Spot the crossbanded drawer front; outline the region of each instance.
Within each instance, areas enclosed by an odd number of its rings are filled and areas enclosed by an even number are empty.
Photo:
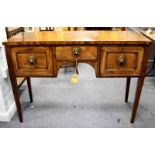
[[[101,51],[101,71],[101,76],[136,76],[140,75],[142,63],[143,58],[143,54],[144,50],[143,47],[103,47]]]
[[[56,52],[56,60],[59,61],[64,61],[68,60],[72,61],[74,60],[74,56],[73,52],[74,48],[78,48],[80,52],[79,57],[80,60],[96,60],[97,58],[97,47],[95,46],[59,46],[55,48]]]
[[[15,72],[17,76],[23,75],[28,76],[49,76],[53,75],[53,68],[52,53],[51,48],[45,47],[16,47],[11,49],[12,60],[15,67]]]
[[[40,52],[39,54],[37,53],[35,53],[29,54],[25,52],[21,53],[17,53],[16,55],[17,57],[17,61],[18,63],[19,69],[48,69],[47,58],[47,57],[46,53],[42,52],[44,53]],[[27,59],[34,59],[34,61],[37,61],[33,63],[35,64],[33,64],[29,63],[29,60]]]

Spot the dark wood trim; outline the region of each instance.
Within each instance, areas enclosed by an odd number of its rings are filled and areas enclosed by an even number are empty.
[[[28,90],[30,99],[31,104],[33,101],[33,97],[32,92],[31,81],[30,77],[25,78],[27,79]]]
[[[143,77],[139,77],[137,81],[137,85],[136,90],[134,102],[132,112],[131,118],[130,122],[133,123],[134,123],[135,118],[139,102],[141,93],[143,86],[144,81],[147,68],[147,64],[150,51],[150,46],[146,46],[148,47],[145,47],[144,56],[142,65],[141,74],[139,74]]]
[[[24,32],[24,27],[20,27],[9,30],[9,27],[5,27],[7,38],[10,38],[15,35],[21,32]],[[27,78],[27,80],[25,77],[23,81],[22,79],[22,81],[18,86],[19,89],[25,81],[26,79],[27,81],[28,89],[31,103],[33,101],[32,92],[31,84],[30,79],[31,78]]]
[[[9,27],[5,27],[7,38],[10,38],[15,35],[19,33],[20,32],[24,32],[24,27],[14,28],[16,29],[10,30],[9,31]]]
[[[21,106],[18,92],[18,88],[17,84],[16,77],[15,75],[12,67],[8,67],[10,78],[12,88],[15,100],[17,111],[20,123],[21,122],[23,122],[23,116]],[[13,66],[13,65],[12,61],[9,47],[5,46],[6,53],[8,66]]]
[[[134,103],[132,111],[131,119],[130,122],[133,123],[134,123],[135,118],[137,111],[137,110],[139,103],[141,93],[144,81],[145,77],[139,77],[137,83],[136,92],[135,96]]]
[[[128,99],[130,86],[131,77],[127,77],[126,80],[126,87],[125,98],[125,102],[128,102]]]

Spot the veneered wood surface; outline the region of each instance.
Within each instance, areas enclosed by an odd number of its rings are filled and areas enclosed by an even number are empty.
[[[144,48],[142,47],[112,47],[108,46],[110,47],[103,47],[101,51],[101,70],[101,76],[136,76],[140,75],[141,71],[141,69],[143,58]],[[117,60],[120,57],[118,56],[123,56],[125,59],[125,64],[122,66],[120,66]]]
[[[88,64],[94,68],[94,74],[97,76],[95,77],[99,77],[99,61],[80,61],[80,63],[84,63]],[[54,65],[55,74],[56,78],[58,76],[58,72],[61,67],[63,66],[64,62],[62,61],[55,61],[55,67]],[[80,72],[79,73],[80,75]]]
[[[60,53],[64,48],[68,46],[69,54],[71,54],[71,46],[87,46],[90,44],[96,46],[97,50],[97,55],[98,59],[94,60],[78,60],[81,62],[87,63],[93,66],[97,77],[102,77],[106,76],[117,77],[143,76],[144,77],[139,77],[138,81],[137,86],[132,115],[131,122],[133,123],[135,118],[137,109],[146,71],[146,69],[151,41],[141,34],[136,32],[132,32],[126,31],[122,32],[106,31],[107,32],[101,31],[82,31],[66,32],[61,31],[57,32],[49,32],[21,33],[11,38],[7,41],[3,43],[5,45],[6,51],[7,60],[9,68],[9,73],[14,94],[19,117],[20,121],[23,122],[22,112],[17,89],[17,85],[15,81],[16,76],[40,77],[57,76],[58,71],[65,61],[60,61],[56,60],[56,47],[60,45]],[[26,55],[37,54],[37,58],[42,57],[43,60],[38,61],[39,63],[36,68],[31,68],[25,60]],[[124,55],[127,62],[123,68],[118,65],[115,60],[120,55]],[[40,65],[41,67],[43,62],[49,66],[45,69],[36,69]],[[93,58],[96,52],[90,55],[89,55],[86,50],[82,52]],[[40,55],[44,52],[47,57]],[[67,62],[72,61],[70,56]],[[24,54],[21,56],[17,56],[19,53]],[[57,54],[60,56],[62,54]],[[63,58],[65,57],[63,54]]]
[[[52,53],[52,49],[48,47],[15,47],[11,49],[11,54],[14,67],[15,72],[17,76],[52,76],[53,74],[53,64]],[[34,56],[36,60],[36,64],[29,64],[28,60],[29,56]]]
[[[62,60],[66,61],[67,60],[71,60],[75,61],[75,58],[73,54],[73,49],[76,47],[80,49],[79,59],[82,60],[96,60],[97,58],[97,47],[95,46],[59,46],[57,47],[56,48],[56,60],[61,60],[62,62]]]
[[[20,33],[12,37],[3,43],[3,45],[30,45],[49,44],[60,45],[60,44],[64,45],[69,44],[150,44],[151,41],[141,34],[133,31],[54,31],[50,32],[28,32]]]

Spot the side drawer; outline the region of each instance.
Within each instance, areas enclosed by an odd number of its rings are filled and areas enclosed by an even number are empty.
[[[97,58],[97,47],[95,46],[57,46],[55,50],[56,50],[56,60],[59,61],[68,61],[66,60],[73,61],[74,59],[74,57],[73,52],[74,48],[78,48],[80,53],[80,60],[96,60]]]
[[[101,76],[136,76],[140,75],[143,58],[144,47],[119,47],[109,46],[107,47],[103,47],[101,50],[101,64],[100,69]]]
[[[53,74],[53,68],[52,53],[52,49],[48,47],[15,47],[11,49],[11,54],[13,63],[16,76],[52,76]]]

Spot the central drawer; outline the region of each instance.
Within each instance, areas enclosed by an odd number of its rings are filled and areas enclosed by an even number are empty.
[[[80,53],[79,55],[79,59],[82,60],[96,60],[97,58],[97,47],[95,46],[57,46],[56,49],[56,60],[61,61],[68,61],[66,60],[72,61],[74,60],[74,56],[73,52],[74,48],[78,48]]]

